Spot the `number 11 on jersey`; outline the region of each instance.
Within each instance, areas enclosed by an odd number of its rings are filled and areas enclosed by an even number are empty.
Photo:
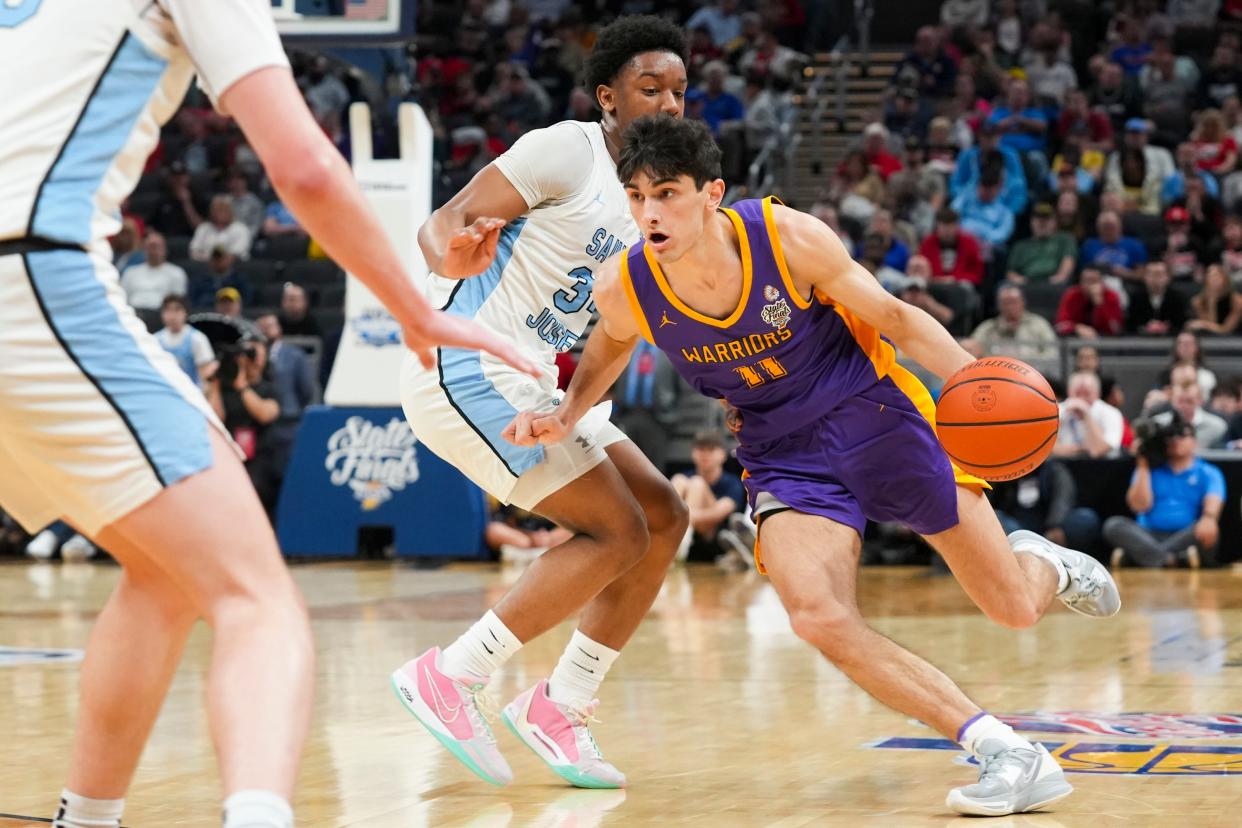
[[[754,388],[764,384],[769,380],[778,380],[788,375],[788,370],[774,357],[768,357],[752,365],[740,366],[733,369],[743,378],[748,388]]]

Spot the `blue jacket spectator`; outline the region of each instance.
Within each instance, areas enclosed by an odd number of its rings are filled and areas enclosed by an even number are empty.
[[[963,193],[954,200],[952,207],[960,215],[961,230],[995,247],[1001,247],[1007,244],[1013,235],[1015,220],[1014,213],[1001,201],[999,184],[985,177],[980,183],[976,191]]]
[[[1025,80],[1013,79],[1009,85],[1004,103],[994,109],[988,119],[988,123],[995,124],[1002,134],[1001,145],[1022,154],[1046,151],[1049,119],[1045,110],[1031,104],[1029,86]]]
[[[1097,219],[1097,236],[1086,239],[1083,243],[1079,262],[1080,266],[1095,266],[1106,274],[1126,278],[1131,277],[1136,269],[1147,261],[1148,255],[1145,247],[1138,239],[1122,236],[1121,218],[1113,211],[1103,211]]]
[[[199,273],[191,278],[189,289],[191,308],[195,310],[210,310],[214,308],[217,292],[225,287],[237,289],[243,308],[251,303],[253,292],[248,280],[234,269],[234,256],[221,248],[212,251],[208,264],[210,269],[205,273]]]
[[[742,21],[738,0],[716,0],[716,2],[698,9],[685,23],[684,29],[688,32],[701,27],[706,28],[710,33],[714,44],[723,49],[742,34]]]
[[[726,91],[724,85],[727,75],[727,70],[724,64],[716,60],[704,66],[705,87],[702,91],[703,99],[702,119],[710,126],[713,135],[719,136],[722,124],[742,121],[745,113],[742,101],[736,96]]]
[[[950,198],[955,198],[963,193],[976,191],[981,174],[981,160],[990,150],[999,152],[1003,161],[1003,172],[1001,198],[1015,215],[1020,214],[1026,207],[1029,195],[1024,168],[1019,154],[1013,150],[1000,145],[999,133],[994,125],[985,122],[980,129],[978,143],[962,152],[949,183]]]

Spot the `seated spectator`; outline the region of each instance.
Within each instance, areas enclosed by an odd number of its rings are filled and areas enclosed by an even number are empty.
[[[1115,47],[1109,55],[1110,61],[1120,66],[1126,76],[1137,77],[1150,58],[1153,46],[1145,39],[1145,33],[1136,19],[1126,17],[1121,20],[1121,34],[1122,42]]]
[[[1208,255],[1209,260],[1219,262],[1226,273],[1234,289],[1242,289],[1242,215],[1230,214],[1225,217],[1222,229],[1221,238],[1213,244]]]
[[[1146,157],[1141,151],[1131,148],[1124,148],[1121,152],[1119,181],[1106,181],[1104,195],[1116,194],[1122,197],[1120,209],[1126,212],[1136,211],[1150,215],[1159,215],[1161,205],[1162,181],[1148,174],[1146,170]]]
[[[896,291],[896,295],[905,302],[923,310],[947,328],[953,324],[957,313],[950,307],[936,300],[928,290],[930,266],[922,255],[916,255],[910,259],[910,272]]]
[[[1161,380],[1163,384],[1170,384],[1173,370],[1180,365],[1193,365],[1196,369],[1196,377],[1201,389],[1203,399],[1209,399],[1217,381],[1216,374],[1206,363],[1199,335],[1192,331],[1182,330],[1175,338],[1168,369],[1162,373]]]
[[[512,563],[528,563],[549,549],[569,540],[573,535],[569,530],[557,526],[544,518],[511,505],[499,504],[489,496],[487,500],[491,514],[484,531],[483,542],[490,549],[497,553],[502,561]]]
[[[886,189],[884,181],[868,162],[864,153],[860,150],[848,153],[839,166],[829,192],[830,199],[838,204],[841,215],[866,225],[878,207],[886,202]]]
[[[1204,401],[1211,398],[1203,390],[1199,375],[1199,368],[1191,363],[1181,363],[1172,368],[1166,393],[1167,401],[1160,401],[1159,395],[1150,393],[1142,415],[1160,424],[1167,424],[1176,416],[1192,426],[1195,432],[1198,447],[1208,449],[1216,448],[1223,445],[1229,430],[1228,424],[1220,417],[1207,411],[1203,406]]]
[[[926,158],[928,166],[933,170],[947,177],[955,172],[962,147],[969,147],[972,143],[972,131],[962,126],[963,136],[954,136],[956,126],[947,118],[939,116],[930,121],[926,146]]]
[[[263,235],[268,237],[284,235],[299,235],[304,237],[307,235],[296,218],[284,205],[281,201],[277,200],[267,206],[262,226]]]
[[[242,318],[242,306],[240,294],[234,287],[224,287],[216,292],[214,312],[223,316],[233,318]]]
[[[1166,246],[1163,258],[1169,269],[1170,275],[1175,282],[1188,283],[1201,280],[1202,264],[1206,254],[1204,245],[1190,231],[1190,217],[1186,208],[1174,205],[1166,210],[1164,216],[1167,233]]]
[[[753,46],[742,53],[737,63],[737,70],[748,77],[752,72],[791,81],[795,73],[800,71],[801,65],[807,60],[807,56],[781,44],[775,31],[769,27],[762,27],[759,32]]]
[[[1156,336],[1170,336],[1180,331],[1188,316],[1187,303],[1180,293],[1170,289],[1171,278],[1167,264],[1163,260],[1148,262],[1143,271],[1143,289],[1135,292],[1131,297],[1127,313],[1126,328],[1128,332]]]
[[[1026,310],[1025,297],[1021,288],[1015,285],[1005,284],[998,291],[999,316],[984,321],[971,333],[969,347],[964,341],[963,346],[970,352],[980,356],[1008,356],[1020,359],[1054,359],[1058,348],[1056,332],[1047,320]]]
[[[875,277],[878,282],[889,292],[894,293],[908,280],[903,272],[884,263],[888,244],[883,236],[869,231],[864,237],[862,248],[857,258],[860,265]]]
[[[243,224],[234,218],[232,203],[229,196],[219,195],[212,199],[210,210],[210,220],[199,224],[190,243],[189,250],[191,258],[200,261],[207,261],[216,249],[224,249],[235,258],[248,259],[251,240],[249,232]]]
[[[1001,146],[1009,148],[1023,156],[1025,161],[1033,154],[1043,153],[1047,150],[1048,116],[1043,109],[1032,104],[1030,88],[1026,80],[1014,78],[1008,82],[1004,101],[992,111],[988,119],[989,123],[996,125],[1001,134]]]
[[[1212,265],[1207,268],[1202,290],[1192,299],[1191,306],[1194,316],[1186,325],[1187,331],[1200,331],[1220,335],[1230,335],[1237,332],[1242,316],[1242,295],[1230,281],[1221,265]]]
[[[128,268],[121,276],[121,285],[131,306],[139,310],[162,311],[164,299],[171,295],[184,296],[187,291],[187,274],[182,268],[167,261],[167,247],[165,237],[157,231],[151,231],[144,242],[146,262]]]
[[[1056,317],[1056,331],[1063,336],[1076,336],[1082,338],[1094,338],[1098,336],[1113,336],[1121,334],[1124,329],[1124,312],[1119,296],[1116,291],[1104,284],[1102,275],[1097,268],[1087,267],[1082,270],[1078,284],[1067,289],[1061,298]]]
[[[1224,448],[1235,451],[1242,450],[1242,378],[1235,377],[1227,381],[1219,383],[1213,391],[1210,404],[1210,412],[1219,417],[1227,423],[1228,428],[1224,442]]]
[[[703,71],[704,81],[704,100],[703,119],[711,129],[713,135],[719,139],[726,131],[741,128],[745,114],[743,105],[740,99],[725,89],[725,82],[728,76],[728,69],[722,61],[715,61],[705,66]]]
[[[1095,154],[1092,158],[1092,163],[1098,155],[1098,162],[1101,167],[1107,156],[1114,148],[1114,133],[1112,125],[1108,117],[1101,109],[1090,107],[1086,91],[1079,89],[1071,89],[1066,96],[1066,102],[1060,113],[1057,123],[1057,135],[1063,142],[1067,140],[1076,127],[1086,128],[1079,132],[1083,137],[1083,148]],[[1084,166],[1090,169],[1096,165],[1084,162]]]
[[[309,314],[309,302],[305,289],[300,285],[288,281],[283,287],[281,299],[281,311],[278,321],[285,336],[307,336],[322,337],[323,333],[314,317]]]
[[[1237,52],[1227,46],[1218,44],[1214,49],[1210,64],[1201,76],[1197,92],[1198,107],[1202,109],[1214,107],[1223,109],[1227,100],[1242,95],[1242,69],[1239,68]]]
[[[138,221],[129,217],[123,217],[121,231],[108,239],[112,252],[114,265],[118,272],[124,272],[127,268],[141,263],[144,259],[143,246],[144,240]]]
[[[1122,131],[1124,126],[1141,113],[1141,99],[1136,82],[1126,77],[1122,68],[1117,62],[1107,62],[1101,68],[1098,79],[1089,97],[1091,107],[1100,111],[1108,118],[1115,134]]]
[[[245,277],[235,269],[235,260],[232,254],[222,248],[212,251],[208,262],[209,268],[207,273],[195,275],[190,282],[190,299],[191,307],[196,310],[203,310],[214,307],[218,291],[227,287],[237,289],[241,302],[248,304],[252,297],[251,287]]]
[[[926,163],[926,148],[911,135],[906,140],[902,171],[895,173],[888,182],[888,193],[895,217],[908,223],[914,228],[916,240],[923,238],[933,231],[935,213],[944,205],[946,193],[945,176]]]
[[[1214,198],[1220,198],[1220,186],[1213,174],[1203,175],[1198,167],[1195,146],[1189,142],[1182,142],[1177,147],[1175,158],[1176,168],[1164,181],[1161,188],[1161,200],[1166,206],[1186,196],[1186,181],[1197,176],[1201,177],[1206,192]]]
[[[1206,182],[1210,176],[1195,170],[1185,176],[1185,194],[1172,202],[1171,206],[1185,208],[1189,215],[1190,223],[1189,233],[1204,247],[1210,246],[1216,240],[1223,222],[1223,212],[1220,200],[1208,194]]]
[[[876,171],[886,183],[892,175],[902,169],[901,161],[888,150],[889,133],[882,123],[874,122],[865,127],[863,134],[862,150],[868,164],[872,170]]]
[[[1100,519],[1092,509],[1076,505],[1077,487],[1072,476],[1064,464],[1054,459],[1044,461],[1035,473],[1015,481],[993,483],[988,497],[1006,534],[1022,529],[1035,532],[1058,544],[1079,550],[1091,550],[1099,539]]]
[[[1048,202],[1039,202],[1032,209],[1030,222],[1031,236],[1015,244],[1009,254],[1007,280],[1016,284],[1065,284],[1073,274],[1077,253],[1077,244],[1071,235],[1057,229],[1054,205]]]
[[[1087,134],[1085,124],[1079,123],[1072,126],[1060,152],[1054,158],[1047,178],[1048,186],[1057,192],[1071,190],[1086,195],[1093,194],[1102,177],[1106,156],[1102,153],[1084,147]]]
[[[184,295],[168,295],[161,301],[160,314],[164,326],[155,333],[155,338],[163,349],[171,354],[185,373],[200,387],[215,371],[218,366],[212,345],[204,334],[188,324],[189,305]]]
[[[743,510],[747,501],[745,491],[739,478],[725,471],[724,466],[727,457],[722,436],[713,432],[701,432],[695,435],[692,448],[692,458],[695,467],[693,475],[675,474],[671,480],[673,487],[689,508],[690,524],[683,547],[688,553],[678,555],[679,559],[700,560],[714,560],[735,547],[728,535],[720,536],[728,530],[728,517]]]
[[[246,467],[257,490],[267,484],[268,477],[262,473],[270,459],[267,435],[272,425],[279,419],[281,411],[274,388],[266,376],[267,357],[266,344],[256,336],[231,345],[229,354],[222,353],[220,368],[205,381],[205,396],[244,455]],[[270,492],[259,491],[261,500],[274,503]]]
[[[701,7],[685,22],[685,30],[690,31],[703,26],[710,32],[713,43],[719,48],[724,49],[741,34],[742,24],[739,0],[717,0]]]
[[[1060,405],[1060,428],[1054,450],[1055,456],[1085,456],[1100,458],[1120,449],[1123,435],[1123,418],[1121,412],[1101,399],[1101,385],[1099,377],[1095,373],[1075,372],[1068,380],[1067,397]]]
[[[1208,109],[1199,113],[1196,127],[1190,141],[1195,153],[1197,169],[1222,178],[1236,168],[1238,157],[1238,145],[1226,130],[1224,119],[1219,109]]]
[[[876,236],[884,243],[884,254],[881,260],[882,264],[904,273],[910,255],[909,251],[903,243],[894,236],[893,218],[891,213],[886,210],[878,210],[873,216],[867,232]]]
[[[1097,236],[1088,239],[1083,243],[1080,258],[1080,265],[1098,267],[1102,273],[1128,280],[1138,279],[1142,265],[1147,261],[1147,251],[1138,239],[1123,236],[1121,218],[1117,213],[1105,210],[1101,212],[1096,222]]]
[[[1126,494],[1127,504],[1138,517],[1138,521],[1122,516],[1110,517],[1103,525],[1104,538],[1114,548],[1113,565],[1124,562],[1146,567],[1165,567],[1184,559],[1191,567],[1197,567],[1202,555],[1215,549],[1219,536],[1219,519],[1225,494],[1224,478],[1218,467],[1197,457],[1195,428],[1176,418],[1170,425],[1171,436],[1159,435],[1164,451],[1156,453],[1137,445],[1136,467]],[[1153,468],[1151,460],[1159,462]]]
[[[724,50],[714,42],[710,28],[702,23],[692,28],[686,27],[689,34],[689,60],[687,67],[693,75],[701,76],[702,68],[709,63],[724,57]]]
[[[1057,196],[1055,205],[1056,213],[1056,226],[1059,231],[1067,233],[1079,244],[1085,241],[1092,223],[1091,214],[1084,197],[1073,191],[1060,191]]]
[[[1060,30],[1041,22],[1033,27],[1028,40],[1030,46],[1022,66],[1034,100],[1039,105],[1047,104],[1059,108],[1065,103],[1067,93],[1078,86],[1077,76],[1067,57],[1069,51],[1063,52]]]
[[[982,172],[985,159],[999,157],[1002,168],[1002,198],[1013,214],[1018,215],[1026,208],[1028,197],[1027,181],[1022,161],[1018,153],[1010,148],[1001,146],[999,131],[995,124],[986,123],[980,128],[978,145],[965,150],[959,156],[949,183],[949,194],[952,199],[964,193],[976,191]]]
[[[1156,134],[1161,138],[1160,143],[1172,143],[1184,137],[1189,130],[1191,107],[1198,80],[1197,73],[1189,74],[1184,71],[1185,62],[1180,67],[1177,57],[1166,42],[1154,49],[1149,66],[1144,69],[1140,77],[1140,87],[1143,93],[1143,116],[1153,123]],[[1193,61],[1188,62],[1193,70]]]
[[[663,352],[641,338],[632,353],[627,367],[614,388],[613,401],[613,420],[617,425],[651,461],[656,468],[664,472],[668,462],[668,445],[678,418],[681,384],[675,369]]]
[[[929,123],[936,112],[928,100],[920,97],[916,89],[909,87],[901,87],[885,105],[883,120],[883,124],[892,137],[900,140],[913,139],[920,143],[926,140]]]
[[[1014,231],[1015,215],[1000,198],[1000,176],[985,170],[975,193],[961,193],[954,201],[952,207],[959,214],[963,230],[984,243],[983,254],[986,261],[1002,255]]]
[[[306,408],[314,402],[317,391],[311,365],[304,351],[283,341],[283,332],[275,314],[266,314],[256,319],[256,325],[269,344],[268,371],[274,396],[279,405],[279,417],[269,425],[267,436],[267,452],[262,461],[251,470],[252,478],[259,478],[263,483],[255,488],[270,497],[264,502],[269,514],[273,514],[291,454],[296,434]]]
[[[1176,170],[1172,156],[1165,148],[1149,145],[1150,123],[1142,118],[1132,118],[1126,121],[1121,147],[1109,157],[1105,170],[1105,191],[1124,192],[1126,187],[1122,179],[1122,168],[1121,163],[1124,150],[1138,151],[1142,156],[1143,181],[1137,187],[1145,193],[1154,186],[1157,190],[1163,187],[1165,180]]]
[[[208,199],[191,184],[191,178],[185,163],[175,160],[167,169],[162,184],[162,196],[147,223],[167,236],[191,236],[203,221]]]
[[[239,169],[234,169],[230,174],[227,182],[229,198],[236,220],[245,226],[248,232],[250,240],[257,238],[264,219],[265,209],[262,202],[249,188],[249,182],[245,174]]]
[[[949,98],[953,93],[957,70],[956,65],[943,49],[939,32],[932,26],[924,26],[918,29],[912,49],[895,67],[892,84],[897,87],[910,86],[917,88],[920,94],[939,99]]]
[[[931,264],[935,280],[966,282],[978,286],[982,283],[985,267],[979,242],[960,228],[959,215],[951,208],[944,208],[937,213],[934,232],[921,243],[920,252]]]

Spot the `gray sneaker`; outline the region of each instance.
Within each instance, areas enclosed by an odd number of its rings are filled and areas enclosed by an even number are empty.
[[[1094,617],[1110,617],[1119,611],[1121,602],[1118,588],[1107,568],[1091,557],[1083,553],[1057,545],[1036,533],[1026,530],[1017,530],[1007,537],[1012,548],[1019,543],[1029,543],[1041,546],[1058,557],[1066,568],[1069,577],[1067,587],[1057,596],[1069,609],[1084,615]]]
[[[1073,790],[1056,761],[1042,745],[1006,748],[1000,740],[988,739],[979,748],[980,775],[977,783],[949,791],[945,805],[960,814],[980,816],[1000,816],[1037,810],[1068,795]]]

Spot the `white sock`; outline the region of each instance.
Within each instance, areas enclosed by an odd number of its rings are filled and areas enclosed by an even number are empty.
[[[454,642],[442,651],[439,668],[444,673],[453,678],[469,677],[487,679],[521,648],[522,644],[496,615],[490,610]]]
[[[119,828],[124,807],[124,799],[106,800],[88,798],[64,789],[61,795],[59,810],[52,824],[54,828]]]
[[[576,629],[572,637],[549,680],[548,696],[556,703],[573,707],[582,707],[591,702],[595,697],[599,687],[610,668],[620,653],[591,639]]]
[[[957,741],[969,752],[976,755],[979,747],[986,740],[992,739],[1000,741],[1008,747],[1032,747],[1029,741],[1016,733],[1011,727],[985,712],[981,712],[966,722],[958,732]]]
[[[1063,562],[1060,557],[1046,549],[1041,545],[1029,542],[1021,543],[1014,546],[1014,551],[1030,554],[1050,563],[1057,572],[1058,578],[1057,595],[1065,590],[1069,581],[1068,573]]]
[[[293,812],[287,800],[274,792],[259,790],[243,790],[233,794],[224,801],[223,828],[294,828]]]

